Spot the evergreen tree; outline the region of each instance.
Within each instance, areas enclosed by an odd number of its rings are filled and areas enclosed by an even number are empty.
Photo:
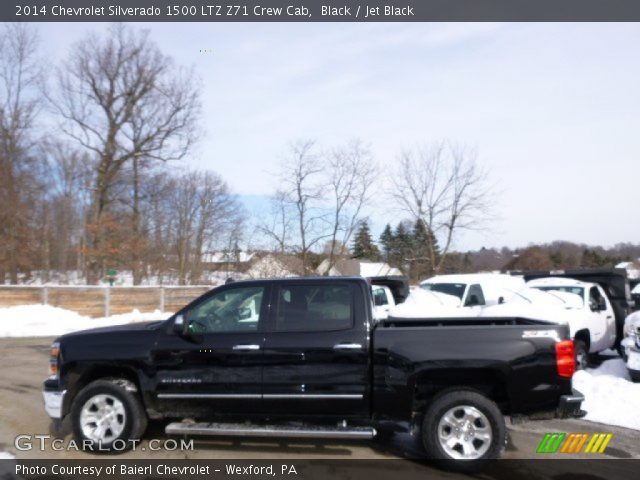
[[[394,236],[392,230],[391,225],[387,224],[380,237],[379,242],[382,248],[383,257],[386,262],[389,262],[393,247]]]
[[[358,259],[365,259],[374,261],[379,259],[380,255],[379,249],[373,242],[367,220],[362,220],[354,239],[352,251],[352,257]]]
[[[407,263],[411,257],[411,253],[413,245],[411,233],[405,222],[400,222],[396,227],[393,236],[392,246],[390,254],[390,263],[394,266],[406,270],[407,266]]]

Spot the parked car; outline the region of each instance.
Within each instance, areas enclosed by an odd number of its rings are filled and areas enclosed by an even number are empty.
[[[148,419],[186,419],[167,424],[167,434],[288,437],[374,438],[381,421],[405,422],[419,434],[428,456],[473,467],[482,459],[498,457],[505,444],[504,415],[544,418],[581,416],[582,395],[572,390],[571,379],[575,369],[575,357],[568,327],[548,322],[515,318],[486,319],[462,318],[444,323],[431,319],[389,319],[374,323],[370,283],[361,278],[324,277],[236,282],[215,288],[164,321],[110,327],[67,334],[55,340],[51,352],[51,375],[44,383],[45,410],[54,420],[69,417],[77,443],[90,450],[108,450],[143,436]],[[257,319],[247,313],[258,311]]]
[[[470,274],[438,275],[421,282],[420,287],[426,290],[452,296],[458,298],[458,307],[471,309],[478,312],[483,306],[499,304],[505,297],[510,296],[524,285],[524,279],[504,274],[482,273],[480,274]]]
[[[640,382],[640,311],[631,314],[626,318],[624,330],[625,336],[622,342],[622,347],[624,351],[623,357],[625,361],[631,380],[635,382]]]
[[[549,277],[529,281],[526,286],[548,292],[573,295],[578,301],[573,303],[570,307],[572,314],[565,316],[569,324],[571,335],[575,342],[578,368],[586,368],[589,364],[589,356],[611,348],[615,348],[617,334],[614,311],[606,293],[600,285],[568,278],[554,277]]]

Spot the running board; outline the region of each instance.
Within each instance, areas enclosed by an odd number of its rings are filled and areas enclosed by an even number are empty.
[[[308,438],[327,438],[350,439],[372,439],[376,434],[376,430],[371,427],[324,427],[307,425],[298,427],[273,425],[257,425],[237,423],[194,423],[172,422],[165,427],[165,434],[172,434],[246,437]]]

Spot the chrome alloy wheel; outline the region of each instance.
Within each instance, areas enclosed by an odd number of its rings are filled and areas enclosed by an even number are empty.
[[[478,408],[468,405],[459,405],[448,410],[440,419],[437,430],[438,440],[443,451],[453,459],[460,459],[473,460],[482,457],[490,448],[493,436],[491,426],[487,417]]]
[[[106,394],[99,394],[92,397],[86,401],[82,408],[80,416],[80,424],[83,434],[87,439],[104,444],[109,443],[118,438],[125,428],[126,418],[125,408],[122,402],[114,396]]]

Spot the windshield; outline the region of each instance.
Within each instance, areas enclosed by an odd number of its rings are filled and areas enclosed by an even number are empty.
[[[466,287],[466,283],[425,283],[420,285],[421,288],[425,290],[437,292],[453,296],[455,296],[461,300],[463,297]]]
[[[572,286],[537,286],[533,288],[535,288],[546,292],[555,291],[570,293],[577,295],[582,299],[584,292],[584,288],[580,287]]]

